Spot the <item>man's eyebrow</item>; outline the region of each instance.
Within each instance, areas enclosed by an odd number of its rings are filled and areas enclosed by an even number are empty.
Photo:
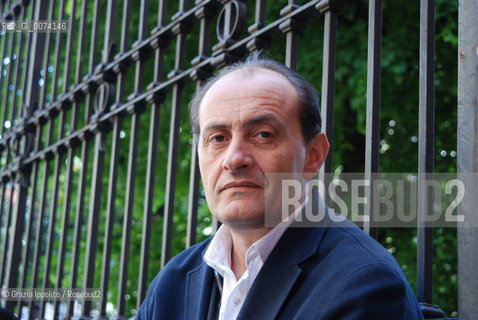
[[[209,123],[211,124],[207,124],[203,129],[201,129],[202,132],[206,132],[216,130],[222,130],[230,128],[231,127],[225,124],[217,123]]]
[[[280,118],[274,115],[270,114],[265,114],[267,115],[262,115],[255,118],[250,119],[246,121],[243,125],[244,128],[250,128],[255,126],[256,125],[267,122],[281,122]],[[204,128],[200,130],[204,133],[215,130],[226,130],[231,128],[230,125],[219,123],[212,122],[204,126]]]
[[[278,117],[272,114],[265,114],[267,115],[262,115],[258,117],[248,120],[244,125],[244,127],[248,128],[249,127],[253,127],[253,126],[267,122],[283,122]]]

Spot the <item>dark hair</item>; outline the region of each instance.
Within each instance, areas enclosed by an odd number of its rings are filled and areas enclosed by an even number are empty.
[[[248,71],[252,73],[259,69],[264,69],[276,72],[285,77],[297,91],[302,109],[300,116],[300,120],[304,139],[306,144],[311,141],[314,136],[320,132],[321,128],[321,119],[320,114],[319,99],[315,88],[311,85],[301,76],[295,71],[276,61],[255,57],[257,56],[253,56],[244,61],[238,62],[224,68],[215,76],[206,81],[195,94],[189,105],[190,120],[195,138],[200,134],[199,118],[199,111],[200,105],[207,91],[220,79],[226,75],[238,70]]]

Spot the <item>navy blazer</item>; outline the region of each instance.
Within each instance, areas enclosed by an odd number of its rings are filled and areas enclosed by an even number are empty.
[[[423,319],[415,296],[398,264],[388,251],[348,220],[340,222],[332,221],[326,217],[318,227],[289,227],[285,232],[267,259],[254,282],[239,314],[238,319],[250,320],[279,319],[407,319]],[[184,251],[171,260],[156,277],[151,284],[146,297],[137,316],[137,320],[158,319],[212,319],[217,311],[218,294],[213,270],[202,260],[211,238]]]

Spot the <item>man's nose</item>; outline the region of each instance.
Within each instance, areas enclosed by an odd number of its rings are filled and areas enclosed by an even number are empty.
[[[223,169],[231,172],[235,172],[246,169],[251,167],[253,163],[253,158],[251,152],[250,147],[247,142],[242,139],[238,138],[235,139],[233,138],[229,145],[222,165]]]

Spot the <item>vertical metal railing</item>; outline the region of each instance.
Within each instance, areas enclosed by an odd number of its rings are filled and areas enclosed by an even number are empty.
[[[478,150],[478,142],[476,138],[478,133],[476,124],[478,120],[476,104],[478,97],[478,80],[476,73],[478,66],[478,54],[476,44],[478,40],[478,27],[474,22],[478,13],[478,2],[467,0],[459,3],[458,58],[458,130],[457,136],[458,142],[458,170],[459,178],[465,181],[465,185],[468,195],[459,209],[459,213],[465,217],[465,223],[460,223],[457,236],[458,250],[458,275],[460,283],[458,290],[458,312],[460,319],[467,320],[478,318],[478,310],[476,300],[478,293],[478,276],[476,269],[478,262],[478,220],[477,209],[478,205],[476,196],[478,192],[477,176],[478,168],[477,156]]]
[[[434,45],[435,41],[435,0],[422,0],[420,13],[420,51],[419,114],[419,131],[418,170],[420,178],[430,179],[434,170],[434,124],[435,120],[434,113],[434,97],[435,81],[434,77],[435,55]],[[419,186],[418,195],[419,207],[418,214],[420,218],[417,233],[418,243],[417,266],[417,296],[420,301],[428,303],[432,303],[432,268],[433,246],[432,242],[433,234],[433,228],[426,220],[427,215],[433,211],[433,202],[432,195]]]
[[[285,1],[279,12],[271,12],[268,1],[204,0],[171,2],[164,0],[134,2],[130,0],[90,0],[10,1],[0,0],[0,18],[8,20],[68,20],[68,33],[3,33],[0,40],[1,58],[16,55],[17,59],[8,65],[0,65],[0,93],[8,93],[10,84],[22,93],[9,99],[0,96],[1,118],[0,160],[7,164],[0,171],[0,280],[2,287],[38,288],[55,287],[84,288],[101,287],[104,298],[96,305],[88,301],[53,301],[52,317],[134,317],[127,294],[136,291],[135,309],[139,307],[145,296],[151,273],[150,253],[155,209],[158,201],[165,210],[159,220],[162,224],[161,265],[166,264],[172,256],[177,200],[176,182],[180,179],[181,161],[180,138],[184,133],[181,116],[188,101],[182,97],[188,89],[197,89],[216,69],[284,40],[284,63],[292,69],[300,69],[300,33],[316,27],[307,23],[313,17],[322,15],[324,26],[322,41],[322,60],[317,56],[317,73],[321,72],[321,112],[324,131],[332,143],[334,132],[335,68],[337,57],[337,37],[341,8],[347,4],[339,0]],[[435,0],[421,0],[420,57],[419,173],[433,172],[434,118],[434,52]],[[369,177],[379,171],[381,86],[382,0],[369,0],[367,99],[366,104],[365,173]],[[189,184],[184,243],[187,248],[197,240],[199,202],[202,198],[196,146],[192,140],[189,158]],[[418,225],[418,297],[421,302],[432,303],[432,228],[428,225]],[[19,312],[26,309],[30,319],[46,317],[50,303],[8,301],[1,305]],[[367,206],[364,228],[372,237],[377,237],[373,206]],[[333,158],[331,150],[320,173],[321,179],[330,179]],[[141,129],[149,124],[147,150],[140,150]],[[168,134],[161,136],[162,114],[170,114]],[[461,278],[467,278],[471,264],[461,257]],[[131,276],[130,263],[138,255],[139,274]],[[464,140],[471,124],[462,120],[459,126]],[[124,200],[119,195],[124,191],[117,188],[126,167]],[[139,219],[140,224],[141,240],[131,233]],[[138,196],[138,181],[144,182],[144,195]],[[376,190],[369,188],[367,196],[371,205]],[[462,27],[462,38],[473,37],[466,28]],[[185,59],[189,51],[198,53],[192,61]],[[136,214],[138,197],[142,202],[142,213]],[[137,162],[142,153],[146,153],[146,164]],[[147,19],[151,17],[156,26],[149,30]],[[154,62],[154,69],[149,73],[146,62]],[[198,47],[191,47],[189,39],[197,39]],[[146,74],[151,74],[153,82],[145,84]],[[468,149],[461,147],[458,152],[470,156]],[[468,234],[461,234],[462,243],[468,243]],[[217,42],[212,28],[216,20]],[[469,165],[463,165],[462,171],[473,170]],[[166,177],[156,177],[159,168]],[[157,12],[150,12],[149,7],[158,7]],[[131,252],[132,246],[139,247],[139,251]],[[421,202],[426,203],[426,195],[422,194]],[[163,157],[158,150],[168,150]],[[122,244],[114,246],[119,237]],[[128,125],[129,133],[122,131]],[[463,112],[473,113],[464,107]],[[138,15],[138,25],[133,25]]]
[[[161,258],[161,265],[163,266],[168,262],[171,257],[171,249],[173,225],[174,204],[178,157],[179,135],[181,116],[181,111],[183,84],[180,82],[175,82],[172,89],[172,98],[170,127],[166,185],[165,207],[164,212],[163,235]],[[191,31],[191,27],[188,22],[183,20],[178,23],[172,30],[176,37],[176,49],[174,61],[174,69],[168,74],[168,78],[172,79],[176,76],[181,73],[184,68],[186,44],[186,35]],[[179,6],[178,12],[173,16],[173,20],[179,20],[184,13],[188,8],[189,0],[181,0]]]
[[[339,3],[331,0],[326,7],[317,5],[316,9],[324,13],[324,33],[323,40],[324,46],[323,50],[322,79],[321,102],[321,108],[322,130],[326,135],[331,146],[333,142],[334,104],[335,90],[335,80],[336,48],[337,37],[338,11],[341,7]],[[327,186],[330,182],[330,172],[332,172],[332,165],[333,151],[331,147],[319,174],[319,177]]]
[[[382,0],[369,0],[368,46],[367,94],[366,118],[365,157],[365,179],[368,184],[365,195],[368,200],[365,206],[364,219],[364,229],[368,234],[374,238],[378,236],[376,219],[377,209],[373,207],[378,194],[372,182],[376,176],[379,170],[380,130],[381,85],[381,74],[382,32]]]

